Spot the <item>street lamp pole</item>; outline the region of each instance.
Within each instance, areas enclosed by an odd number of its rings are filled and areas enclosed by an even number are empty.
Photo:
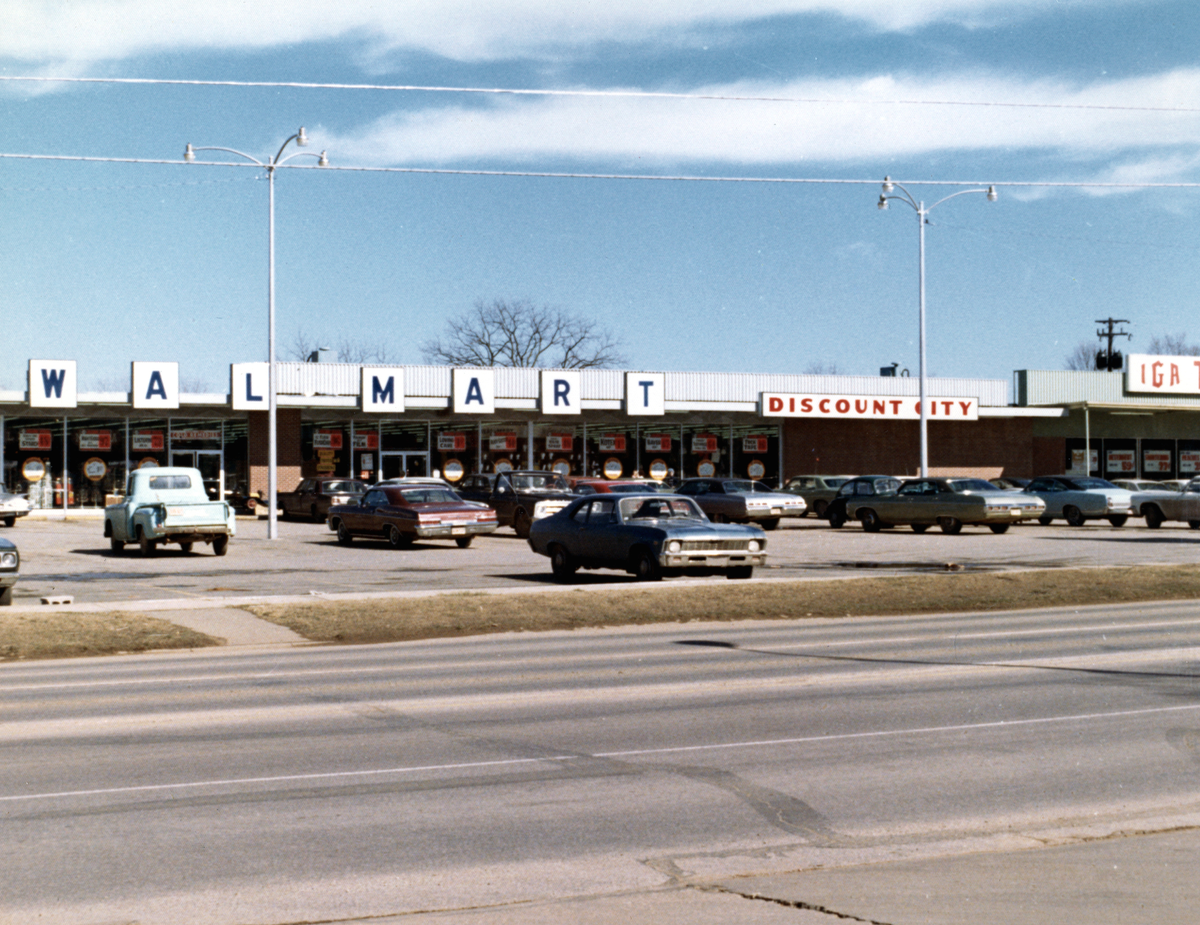
[[[928,420],[926,348],[926,296],[925,273],[925,227],[929,212],[938,205],[958,196],[970,193],[985,193],[989,202],[996,202],[998,194],[994,185],[984,188],[964,190],[949,195],[927,207],[909,193],[907,189],[885,177],[877,206],[881,210],[887,210],[889,201],[899,201],[911,207],[917,214],[919,230],[919,355],[920,477],[928,477]],[[899,195],[894,194],[895,189],[902,191]]]
[[[272,159],[266,162],[235,149],[215,146],[195,147],[190,143],[185,146],[184,161],[190,163],[195,162],[195,153],[201,151],[222,151],[237,155],[263,168],[267,173],[269,190],[268,203],[268,381],[268,539],[278,539],[277,506],[277,373],[276,348],[275,275],[275,204],[274,182],[276,169],[292,158],[303,155],[317,157],[319,166],[328,166],[327,153],[295,152],[286,157],[282,156],[289,143],[294,141],[298,147],[307,146],[308,138],[303,125],[299,131],[286,139]]]

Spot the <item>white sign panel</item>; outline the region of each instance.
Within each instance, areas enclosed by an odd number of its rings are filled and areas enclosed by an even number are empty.
[[[178,363],[174,362],[161,362],[133,361],[132,366],[132,404],[135,409],[178,409],[180,405]]]
[[[1169,473],[1172,468],[1172,452],[1168,450],[1143,450],[1143,473]]]
[[[404,375],[402,369],[391,367],[370,367],[364,366],[362,370],[361,389],[361,407],[364,412],[403,412],[405,408]]]
[[[231,387],[232,409],[237,410],[269,410],[269,364],[265,362],[231,364]]]
[[[495,410],[494,370],[488,368],[453,369],[452,378],[453,403],[452,408],[454,413],[494,414]]]
[[[77,408],[77,361],[65,360],[29,360],[29,405],[34,408]]]
[[[1136,470],[1135,452],[1131,450],[1108,450],[1106,454],[1107,459],[1106,468],[1106,473],[1134,474]]]
[[[1132,355],[1128,357],[1125,386],[1127,392],[1200,395],[1200,357],[1186,356]]]
[[[581,376],[578,370],[564,371],[543,370],[540,375],[541,381],[541,410],[543,414],[580,414]]]
[[[920,416],[920,400],[916,397],[878,397],[858,395],[773,393],[763,392],[761,396],[761,415],[765,417],[797,417],[887,420],[918,420]],[[929,399],[928,420],[974,421],[978,419],[978,401],[972,397],[937,397]]]
[[[665,373],[644,373],[626,372],[626,381],[625,398],[626,414],[633,416],[661,416],[665,414]]]
[[[1192,450],[1180,450],[1179,455],[1179,470],[1181,474],[1185,474],[1194,475],[1200,473],[1200,451]]]

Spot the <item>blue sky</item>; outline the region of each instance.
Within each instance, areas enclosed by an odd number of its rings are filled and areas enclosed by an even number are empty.
[[[878,212],[879,180],[890,174],[928,204],[955,190],[918,181],[997,183],[999,202],[963,195],[931,212],[926,241],[930,373],[1007,378],[1014,368],[1056,368],[1105,316],[1131,319],[1125,351],[1144,351],[1152,335],[1185,333],[1200,342],[1200,188],[1047,187],[1036,183],[1200,184],[1200,4],[1106,0],[755,0],[683,3],[430,0],[174,4],[153,0],[6,1],[0,9],[0,76],[138,78],[668,93],[750,99],[469,94],[415,91],[0,81],[0,153],[173,160],[171,164],[118,164],[0,158],[0,388],[23,388],[28,358],[78,359],[83,390],[126,388],[130,360],[178,359],[185,389],[224,389],[230,363],[266,359],[267,186],[259,170],[182,164],[184,144],[230,146],[266,159],[302,124],[335,166],[874,181],[870,185],[684,182],[281,170],[276,181],[278,342],[282,358],[301,331],[313,343],[380,342],[394,363],[422,363],[419,346],[477,300],[525,299],[602,320],[621,336],[631,368],[800,373],[818,366],[867,375],[894,361],[917,373],[917,231],[915,213],[899,204]]]

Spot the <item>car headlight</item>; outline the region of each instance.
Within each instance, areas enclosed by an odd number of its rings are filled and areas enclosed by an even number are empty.
[[[750,540],[748,544],[748,551],[752,552],[756,552],[760,551],[761,547],[760,541],[756,540]]]
[[[18,555],[14,552],[6,552],[0,555],[0,567],[11,569],[15,569],[18,564]]]
[[[682,551],[682,543],[678,540],[671,540],[667,545],[667,550],[669,553],[676,554]]]

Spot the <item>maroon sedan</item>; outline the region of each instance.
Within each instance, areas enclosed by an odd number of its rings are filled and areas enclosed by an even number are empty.
[[[433,485],[426,484],[407,487],[400,485],[381,485],[370,488],[357,503],[332,506],[328,516],[328,525],[342,544],[350,544],[354,537],[385,539],[395,548],[407,547],[417,539],[452,538],[460,548],[468,547],[475,536],[494,532],[499,526],[496,512],[486,505],[461,499],[453,490]]]

